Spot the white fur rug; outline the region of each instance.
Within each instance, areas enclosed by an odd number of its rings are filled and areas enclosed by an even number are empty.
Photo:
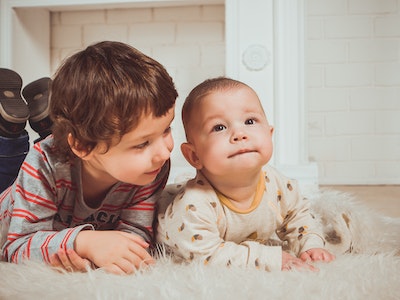
[[[243,269],[206,266],[196,264],[184,265],[173,264],[169,258],[160,258],[154,267],[128,276],[119,276],[105,273],[101,270],[96,270],[85,273],[60,273],[44,265],[32,262],[20,265],[0,263],[0,299],[175,299],[316,299],[400,299],[400,219],[392,219],[378,215],[351,200],[349,195],[328,191],[324,192],[313,192],[309,197],[313,204],[314,212],[323,225],[324,233],[334,237],[329,245],[332,251],[343,251],[350,242],[352,253],[337,254],[337,259],[331,263],[318,263],[319,272],[293,270],[285,272],[267,272],[250,269]]]

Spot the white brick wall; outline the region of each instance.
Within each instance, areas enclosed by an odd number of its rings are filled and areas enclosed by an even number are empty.
[[[306,18],[307,22],[306,50],[307,82],[306,96],[308,111],[309,158],[319,164],[320,184],[381,184],[400,183],[400,0],[306,0],[307,6]]]
[[[87,11],[65,11],[52,13],[52,30],[51,41],[52,73],[56,70],[62,59],[94,42],[104,40],[114,40],[128,43],[162,63],[174,79],[180,97],[177,103],[176,117],[173,126],[173,132],[176,145],[172,155],[173,164],[179,167],[189,166],[181,155],[179,146],[184,140],[184,135],[180,119],[180,112],[183,99],[194,86],[207,78],[223,75],[225,70],[225,57],[224,14],[225,10],[223,5],[209,5],[207,6],[168,7],[120,9],[111,9]]]
[[[307,33],[306,40],[306,105],[308,124],[309,159],[318,163],[320,174],[320,184],[371,184],[400,183],[400,0],[305,0]],[[183,99],[194,85],[208,77],[224,74],[225,64],[224,7],[219,5],[185,7],[118,9],[72,12],[68,11],[52,13],[52,70],[54,71],[63,58],[95,41],[111,39],[128,43],[163,63],[174,79],[180,95],[177,104],[177,116],[173,126],[176,147],[172,155],[173,163],[179,166],[187,166],[180,154],[179,146],[184,138],[179,115]]]

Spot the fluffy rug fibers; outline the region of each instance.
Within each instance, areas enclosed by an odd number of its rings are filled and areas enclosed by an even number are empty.
[[[92,271],[88,273],[58,273],[46,266],[30,263],[23,265],[17,265],[5,263],[0,264],[1,279],[0,284],[0,299],[7,299],[400,299],[400,258],[384,254],[372,255],[349,255],[338,256],[334,262],[327,264],[317,264],[320,272],[304,271],[273,272],[269,273],[255,270],[196,265],[180,265],[174,264],[167,260],[161,260],[152,268],[134,275],[120,276],[108,274],[99,270]]]
[[[0,266],[0,299],[208,299],[353,299],[400,299],[400,219],[392,219],[377,215],[351,200],[348,195],[331,192],[316,192],[310,198],[313,204],[314,212],[321,222],[324,234],[335,237],[328,246],[337,254],[336,260],[330,263],[317,263],[318,273],[307,270],[294,270],[282,272],[268,272],[251,269],[228,268],[209,265],[205,266],[196,263],[188,264],[177,264],[167,257],[160,258],[154,266],[131,275],[119,276],[106,273],[100,269],[82,273],[62,273],[42,264],[31,262],[19,265],[2,262]]]

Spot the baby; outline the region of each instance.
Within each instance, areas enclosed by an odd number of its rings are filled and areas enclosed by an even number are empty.
[[[309,261],[333,261],[334,255],[324,249],[324,240],[320,235],[315,221],[310,213],[308,201],[300,194],[297,182],[286,177],[267,164],[272,156],[273,148],[272,140],[273,128],[269,123],[256,93],[244,83],[223,77],[205,81],[193,89],[184,103],[182,115],[187,141],[181,145],[181,150],[185,158],[197,171],[196,177],[187,183],[165,210],[161,209],[159,215],[158,240],[166,245],[175,256],[189,261],[201,259],[208,264],[216,264],[253,267],[269,270],[286,270],[295,267],[314,268]]]

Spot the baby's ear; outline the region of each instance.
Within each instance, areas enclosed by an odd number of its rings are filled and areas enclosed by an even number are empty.
[[[195,168],[198,170],[202,169],[202,167],[203,167],[201,162],[197,156],[195,151],[195,147],[190,143],[182,143],[181,146],[181,151],[186,160]]]
[[[270,126],[270,134],[272,135],[274,132],[274,127],[270,125],[269,128]]]

